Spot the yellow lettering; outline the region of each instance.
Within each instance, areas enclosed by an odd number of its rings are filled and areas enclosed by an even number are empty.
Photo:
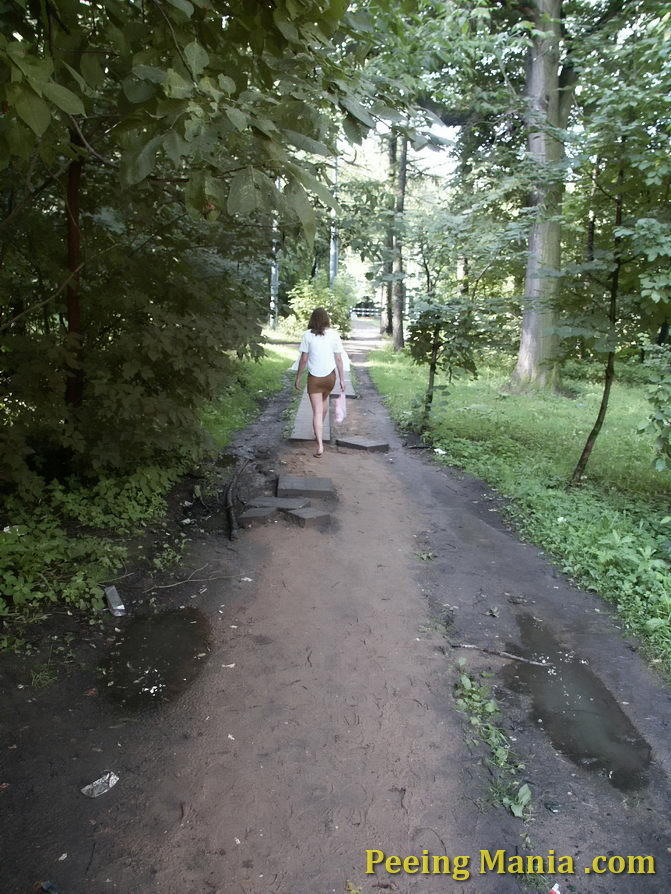
[[[626,866],[626,862],[622,856],[617,855],[611,857],[608,861],[608,870],[614,874],[620,874],[624,871]]]
[[[547,868],[542,871],[546,872],[550,874],[555,874],[556,870],[555,859],[555,851],[551,849],[548,853],[548,859]]]
[[[529,874],[543,874],[545,870],[543,857],[535,855],[526,857],[526,872]]]
[[[464,855],[453,857],[453,871],[452,876],[453,880],[461,881],[469,879],[471,874],[468,868],[470,863],[470,856]]]
[[[417,872],[420,862],[418,856],[411,855],[404,858],[403,863],[403,871],[408,874],[414,874]]]
[[[430,873],[429,862],[429,852],[425,848],[422,852],[422,866],[421,870],[422,874],[426,874]]]
[[[484,874],[491,870],[499,874],[505,874],[506,870],[504,862],[506,854],[505,850],[497,850],[493,856],[489,850],[480,850],[480,874]]]
[[[648,855],[646,856],[630,856],[628,860],[628,874],[656,874],[655,861],[653,856]]]
[[[557,872],[561,874],[575,874],[575,868],[574,859],[570,856],[566,855],[559,858],[557,870],[553,869],[549,871],[553,874]]]
[[[390,874],[394,874],[399,872],[401,867],[401,860],[399,856],[391,855],[386,859],[385,864],[386,869]]]
[[[432,858],[433,865],[432,874],[449,874],[450,870],[450,864],[448,856],[433,856]]]
[[[607,859],[605,855],[599,855],[594,858],[592,862],[592,871],[598,874],[603,874],[607,872],[606,861]]]
[[[375,871],[374,866],[384,861],[385,856],[384,852],[380,850],[366,850],[366,874],[374,874]]]
[[[511,874],[514,873],[524,874],[525,871],[524,860],[520,855],[514,855],[508,858],[507,872]]]

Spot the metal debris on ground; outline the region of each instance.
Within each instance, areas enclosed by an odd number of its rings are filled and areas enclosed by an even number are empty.
[[[91,783],[85,786],[81,790],[82,794],[91,798],[95,798],[107,792],[119,781],[119,777],[112,771],[107,771],[103,776]]]
[[[123,602],[118,592],[116,587],[112,585],[104,588],[104,591],[109,609],[112,615],[118,617],[123,616],[127,613]]]

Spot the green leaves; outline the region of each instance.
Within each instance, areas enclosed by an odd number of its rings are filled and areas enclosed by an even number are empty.
[[[234,127],[241,132],[247,128],[249,120],[246,114],[236,107],[229,106],[224,109],[224,113]]]
[[[234,176],[230,184],[227,203],[228,213],[233,215],[237,214],[248,215],[259,208],[259,200],[258,187],[255,172],[252,167],[248,167]]]
[[[163,88],[166,96],[176,99],[184,99],[190,97],[193,92],[193,85],[184,79],[178,72],[171,68],[167,71],[165,80],[163,83]]]
[[[284,133],[290,143],[297,147],[310,153],[328,157],[333,154],[326,145],[303,134],[289,129],[284,129]]]
[[[289,207],[293,209],[301,223],[306,239],[309,244],[313,244],[316,231],[316,217],[314,208],[301,184],[295,180],[288,184],[285,194]]]
[[[184,55],[189,65],[194,77],[198,77],[203,71],[209,63],[210,59],[209,55],[198,42],[194,40],[184,48]]]
[[[176,168],[179,164],[181,159],[190,155],[192,150],[190,146],[177,130],[173,130],[163,138],[163,146],[167,157]]]
[[[49,126],[51,119],[51,114],[48,105],[28,87],[22,87],[14,91],[14,106],[18,115],[31,129],[40,138]]]
[[[193,14],[194,10],[193,4],[187,0],[167,0],[167,2],[190,18]]]
[[[52,81],[43,84],[43,95],[66,113],[72,115],[85,115],[85,110],[84,105],[80,98],[67,88]]]
[[[163,140],[163,136],[159,135],[137,145],[127,152],[122,159],[120,175],[123,184],[132,185],[140,182],[150,175],[154,166],[157,151]]]
[[[339,104],[356,119],[372,130],[375,126],[375,121],[363,105],[353,98],[346,96],[341,96],[339,99]]]

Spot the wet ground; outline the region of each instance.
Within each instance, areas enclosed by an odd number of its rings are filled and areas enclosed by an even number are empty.
[[[548,736],[554,748],[582,768],[600,775],[621,792],[633,792],[646,787],[649,782],[647,770],[651,760],[651,747],[641,736],[613,695],[589,668],[587,659],[562,646],[545,625],[531,615],[525,614],[517,618],[523,647],[520,651],[515,643],[509,646],[520,655],[539,663],[533,664],[512,661],[505,675],[511,689],[531,696],[530,718]]]
[[[211,630],[210,625],[204,614],[192,606],[156,612],[132,618],[124,626],[123,633],[114,644],[99,667],[99,684],[102,694],[112,701],[129,710],[140,711],[159,706],[173,699],[192,685],[209,655]]]
[[[370,327],[352,345],[363,399],[350,403],[346,432],[390,440],[389,455],[330,450],[318,461],[309,447],[282,445],[282,409],[291,396],[286,391],[237,441],[241,455],[256,457],[245,486],[250,493],[269,487],[278,473],[331,476],[338,490],[331,532],[302,531],[279,521],[227,541],[214,517],[176,576],[184,585],[153,591],[153,609],[142,595],[150,580],[125,589],[131,615],[108,621],[103,635],[83,629],[74,648],[79,665],[46,689],[31,685],[29,668],[6,661],[0,667],[4,709],[0,722],[0,893],[23,894],[49,879],[60,894],[346,894],[467,892],[471,894],[509,894],[558,886],[562,894],[660,894],[669,888],[670,692],[642,661],[599,597],[576,590],[533,547],[520,543],[499,519],[499,501],[478,482],[435,465],[424,451],[405,448],[369,383],[363,363]],[[533,818],[522,824],[492,798],[490,768],[452,697],[459,654],[472,674],[486,673],[504,710],[504,727],[525,767],[520,778],[532,789]],[[472,857],[470,878],[416,873],[364,872],[367,848],[399,855],[423,854]],[[480,873],[479,852],[504,849],[506,854],[569,855],[576,862],[573,876],[549,866],[539,875]],[[584,873],[595,856],[648,855],[655,857],[656,875]],[[113,789],[94,800],[79,790],[111,769],[120,777]],[[447,642],[508,651],[543,666],[447,647]]]

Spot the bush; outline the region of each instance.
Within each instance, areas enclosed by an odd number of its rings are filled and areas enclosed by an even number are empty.
[[[298,336],[306,329],[312,311],[317,307],[323,307],[329,315],[332,325],[343,337],[347,337],[351,331],[350,312],[357,300],[351,280],[345,277],[337,278],[331,288],[325,274],[319,274],[316,278],[300,281],[289,294],[289,305],[292,313],[284,320],[282,327],[289,335]]]
[[[605,368],[605,361],[567,359],[562,366],[562,378],[598,383],[603,383]],[[616,380],[624,384],[644,384],[648,382],[650,377],[650,371],[645,365],[636,360],[616,360],[615,373]]]
[[[639,426],[639,431],[644,431],[654,436],[656,456],[654,462],[655,468],[659,471],[668,468],[671,464],[671,346],[653,346],[649,348],[645,364],[650,379],[645,392],[653,410],[647,420]]]

